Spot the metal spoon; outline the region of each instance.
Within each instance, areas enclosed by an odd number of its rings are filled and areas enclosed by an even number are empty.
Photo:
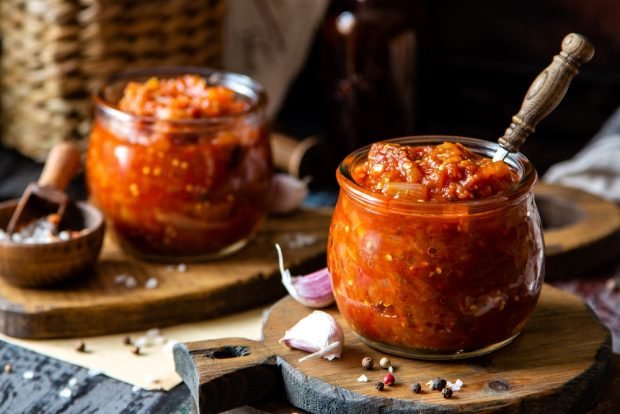
[[[498,139],[500,146],[493,157],[493,161],[503,161],[509,152],[517,152],[528,136],[533,133],[538,123],[554,110],[563,98],[573,78],[582,64],[587,62],[594,56],[594,48],[588,39],[579,34],[571,33],[563,39],[561,52],[553,58],[552,63],[538,75],[528,90],[518,113],[512,117],[512,122],[505,132],[503,136]]]

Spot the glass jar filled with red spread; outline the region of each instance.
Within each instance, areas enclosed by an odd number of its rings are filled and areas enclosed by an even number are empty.
[[[255,232],[266,215],[272,165],[265,110],[266,96],[261,86],[246,76],[195,68],[162,68],[123,74],[102,87],[95,95],[96,116],[89,142],[86,173],[89,192],[93,201],[105,214],[121,247],[128,252],[147,260],[172,261],[200,260],[217,257],[240,249]]]
[[[346,157],[337,170],[340,193],[330,228],[327,255],[336,301],[341,313],[352,329],[368,344],[383,351],[409,357],[432,359],[450,359],[481,355],[492,351],[508,343],[519,334],[537,302],[544,278],[544,249],[541,224],[533,196],[536,173],[530,162],[522,154],[510,154],[505,163],[491,161],[498,144],[471,138],[436,136],[402,138],[378,143],[361,149]]]

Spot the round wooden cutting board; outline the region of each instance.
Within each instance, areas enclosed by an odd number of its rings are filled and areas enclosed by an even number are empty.
[[[620,251],[620,207],[593,194],[580,190],[563,186],[539,183],[535,187],[536,202],[542,219],[544,230],[546,270],[546,276],[547,280],[578,275],[587,275],[589,271],[601,265],[617,259]]]
[[[440,412],[518,412],[573,413],[584,412],[594,404],[611,375],[611,340],[609,331],[600,323],[585,304],[578,297],[545,285],[538,306],[520,337],[504,348],[484,357],[457,361],[442,362],[420,361],[386,355],[367,346],[348,328],[335,307],[325,309],[340,322],[345,331],[345,346],[342,359],[331,361],[323,359],[298,362],[306,353],[288,349],[278,343],[284,332],[312,311],[288,297],[278,302],[270,311],[263,328],[264,342],[236,338],[179,344],[174,349],[177,371],[185,381],[202,413],[216,412],[257,401],[272,393],[281,393],[294,405],[311,413],[417,413]],[[454,382],[460,378],[465,384],[451,399],[444,399],[440,392],[428,390],[425,382],[438,377]],[[388,372],[378,367],[378,362],[384,355],[390,358],[395,369],[396,384],[378,392],[373,385]],[[368,355],[376,361],[374,370],[368,371],[361,368],[361,359]],[[409,386],[417,381],[425,390],[419,394],[411,393]],[[362,373],[368,377],[369,382],[357,382]]]

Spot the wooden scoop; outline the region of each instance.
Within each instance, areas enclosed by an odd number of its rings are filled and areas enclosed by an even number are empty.
[[[554,57],[552,63],[539,74],[530,87],[523,101],[519,112],[512,118],[512,122],[505,132],[503,136],[498,139],[500,146],[492,160],[501,162],[509,152],[517,152],[528,136],[534,132],[537,124],[556,108],[563,98],[573,78],[582,64],[587,62],[594,56],[594,48],[587,38],[579,34],[571,33],[563,39],[560,53]]]
[[[29,184],[21,198],[8,224],[7,233],[11,234],[35,220],[46,217],[51,214],[58,214],[59,222],[65,211],[68,202],[68,198],[64,191],[72,177],[76,174],[80,166],[80,152],[75,144],[68,142],[60,142],[54,146],[50,152],[38,182]]]

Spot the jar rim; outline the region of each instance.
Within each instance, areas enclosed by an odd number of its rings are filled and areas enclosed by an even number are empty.
[[[389,208],[390,212],[399,212],[405,214],[422,213],[426,214],[433,213],[454,215],[459,213],[468,214],[477,213],[492,210],[519,202],[531,192],[537,180],[537,173],[529,159],[519,152],[515,153],[509,153],[504,161],[519,174],[519,181],[509,189],[491,196],[476,200],[420,202],[416,200],[396,199],[363,187],[354,180],[351,175],[352,167],[365,160],[372,144],[358,149],[347,155],[337,168],[336,177],[341,190],[353,199],[362,203],[367,207],[384,211]],[[476,138],[446,135],[420,135],[402,137],[384,140],[379,142],[386,143],[394,143],[402,145],[437,145],[443,142],[461,143],[467,148],[477,153],[492,158],[500,144]]]
[[[257,81],[247,75],[204,67],[192,66],[160,66],[149,68],[132,70],[121,72],[112,76],[94,91],[92,98],[97,108],[107,114],[126,121],[142,122],[146,124],[153,124],[157,122],[165,122],[170,125],[185,126],[189,127],[196,126],[215,125],[230,122],[253,113],[267,105],[267,95],[262,85]],[[242,111],[234,114],[193,119],[166,120],[151,116],[145,116],[133,114],[119,109],[117,104],[106,97],[106,91],[113,86],[123,85],[130,81],[145,80],[153,76],[168,78],[184,75],[198,75],[206,79],[209,85],[219,85],[228,87],[236,93],[248,99],[250,105]]]

